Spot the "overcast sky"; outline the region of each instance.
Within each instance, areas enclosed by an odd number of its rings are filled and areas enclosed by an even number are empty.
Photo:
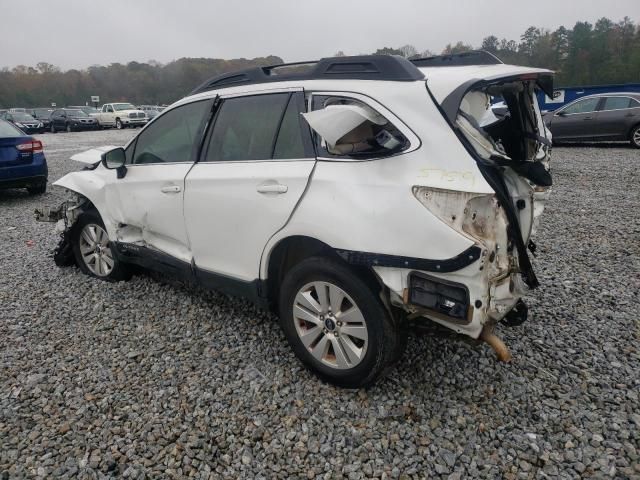
[[[460,40],[478,47],[484,37],[491,34],[516,40],[529,25],[552,29],[561,25],[572,27],[576,21],[594,21],[605,15],[616,22],[627,15],[636,23],[640,21],[640,0],[447,0],[225,0],[31,0],[0,0],[0,66],[31,65],[43,61],[65,68],[85,68],[93,64],[155,60],[165,63],[181,57],[250,58],[274,54],[288,61],[309,60],[331,55],[340,50],[348,54],[368,53],[385,46],[396,47],[410,43],[420,51],[427,49],[439,53],[445,45]]]

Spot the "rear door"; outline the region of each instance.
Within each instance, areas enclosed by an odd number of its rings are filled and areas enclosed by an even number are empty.
[[[581,139],[596,138],[601,135],[598,125],[598,114],[597,109],[601,101],[601,97],[592,97],[577,101],[564,108],[554,112],[550,127],[554,139]]]
[[[598,114],[598,122],[602,135],[610,138],[613,140],[624,140],[628,139],[628,135],[632,124],[637,123],[640,119],[640,104],[630,97],[620,96],[613,96],[609,97],[605,97],[604,101],[601,105]]]
[[[250,95],[221,97],[213,124],[200,160],[188,174],[185,184],[185,220],[196,267],[203,281],[223,277],[231,277],[236,280],[251,281],[259,277],[260,259],[264,248],[270,238],[285,225],[304,191],[315,163],[315,158],[308,128],[303,123],[300,113],[305,111],[304,95],[301,89],[295,89]]]

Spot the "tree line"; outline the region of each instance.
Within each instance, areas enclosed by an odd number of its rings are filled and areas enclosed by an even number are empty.
[[[20,65],[12,69],[0,68],[0,107],[17,106],[28,107],[49,105],[53,101],[59,105],[84,104],[93,95],[99,95],[103,101],[128,101],[139,104],[167,104],[181,98],[206,79],[216,75],[248,67],[279,64],[283,62],[279,56],[270,56],[250,59],[183,58],[166,64],[150,61],[146,63],[132,62],[126,64],[114,63],[107,66],[95,65],[83,70],[74,69],[63,71],[49,63],[39,63],[34,67]],[[571,29],[561,26],[553,31],[531,26],[516,41],[491,35],[484,38],[481,45],[474,46],[460,42],[448,44],[441,54],[459,53],[479,48],[491,52],[507,63],[552,69],[556,71],[556,85],[591,85],[615,83],[640,82],[640,26],[626,16],[622,21],[615,22],[607,18],[601,18],[593,24],[579,21]],[[407,58],[417,58],[434,55],[430,50],[419,50],[410,44],[397,48],[384,47],[372,53],[401,55]],[[345,55],[337,51],[336,56]]]

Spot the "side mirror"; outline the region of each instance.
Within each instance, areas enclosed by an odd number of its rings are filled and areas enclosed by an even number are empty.
[[[563,117],[567,115],[568,114],[564,111],[561,111],[555,114],[558,116],[559,116]]]
[[[115,169],[117,172],[117,178],[123,178],[126,174],[127,170],[125,165],[126,161],[126,157],[125,150],[121,147],[119,147],[102,154],[101,159],[102,163],[106,169]]]

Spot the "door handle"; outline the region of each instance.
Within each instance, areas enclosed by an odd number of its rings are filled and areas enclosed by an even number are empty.
[[[282,194],[288,191],[288,185],[277,184],[262,184],[257,186],[257,192],[262,193],[271,193]]]
[[[169,185],[171,186],[166,186],[161,188],[161,192],[164,193],[178,193],[181,191],[181,187],[177,185]]]
[[[585,117],[583,120],[585,121],[590,120],[594,119],[592,118],[594,117]]]

